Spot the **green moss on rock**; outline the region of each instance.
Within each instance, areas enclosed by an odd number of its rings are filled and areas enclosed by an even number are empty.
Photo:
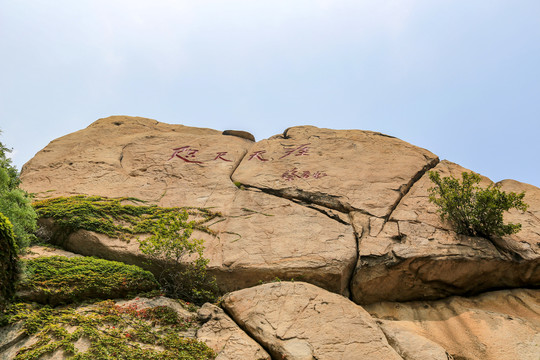
[[[8,312],[8,321],[12,324],[22,320],[24,330],[27,335],[36,336],[38,340],[29,346],[20,349],[14,360],[35,360],[62,350],[72,360],[105,360],[114,359],[137,360],[171,360],[175,359],[194,360],[205,360],[214,359],[216,355],[205,343],[181,335],[188,329],[196,329],[201,325],[189,318],[181,318],[172,308],[162,306],[140,309],[133,305],[119,305],[110,299],[87,307],[78,309],[67,307],[54,309],[47,306],[38,306],[20,303],[11,306]],[[87,345],[82,349],[76,345],[79,340],[84,340]]]
[[[143,201],[133,198],[105,198],[97,196],[81,196],[62,197],[38,201],[33,204],[39,217],[44,218],[53,218],[56,224],[69,232],[81,229],[102,233],[114,238],[132,238],[137,234],[150,233],[154,232],[157,220],[167,215],[181,217],[187,212],[192,219],[190,223],[194,229],[209,233],[213,233],[208,227],[208,222],[222,215],[203,208],[179,207],[160,207],[153,205],[133,205],[143,203]]]
[[[22,260],[22,268],[24,268],[24,277],[17,287],[17,292],[22,299],[53,305],[79,301],[95,298],[103,299],[123,297],[157,289],[159,285],[152,274],[136,266],[113,261],[109,261],[90,257],[79,257],[69,258],[61,256],[53,256],[51,257],[43,257],[27,260]]]
[[[2,309],[6,301],[10,299],[14,292],[14,285],[17,273],[17,247],[13,231],[13,227],[7,217],[0,213],[0,310]]]

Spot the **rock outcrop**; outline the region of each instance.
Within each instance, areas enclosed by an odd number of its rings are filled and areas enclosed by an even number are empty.
[[[486,293],[474,298],[453,297],[440,301],[399,303],[385,302],[366,306],[366,310],[376,318],[393,347],[406,359],[416,360],[425,359],[447,359],[445,353],[452,355],[454,359],[538,360],[540,352],[540,290],[513,289]]]
[[[540,206],[540,188],[507,180],[500,185],[503,190],[518,192],[526,190],[526,201],[531,207],[523,214],[515,210],[508,213],[507,221],[522,222],[523,230],[514,235],[491,239],[472,237],[456,234],[449,224],[441,222],[436,205],[428,201],[428,189],[433,185],[426,174],[416,183],[398,205],[386,223],[376,218],[369,218],[369,233],[361,239],[359,262],[351,286],[354,301],[365,304],[380,301],[400,301],[443,298],[455,294],[471,294],[490,289],[536,285],[540,284],[540,220],[538,213]],[[444,160],[433,169],[443,176],[451,175],[460,179],[461,173],[468,170]],[[492,182],[484,176],[482,183],[486,186]]]
[[[222,306],[240,326],[267,349],[274,359],[322,360],[355,359],[392,360],[402,359],[388,343],[382,331],[366,311],[346,298],[303,282],[277,282],[237,291],[229,294],[224,297]]]
[[[466,299],[454,295],[473,296],[490,290],[540,287],[540,188],[508,179],[499,183],[503,191],[526,192],[527,212],[509,211],[504,220],[523,224],[520,233],[491,239],[458,235],[450,224],[443,222],[427,195],[433,185],[427,171],[460,177],[466,169],[401,140],[371,131],[321,129],[311,126],[299,126],[257,143],[249,133],[163,124],[151,119],[116,116],[96,121],[87,128],[53,141],[22,168],[22,187],[40,199],[60,196],[93,195],[108,197],[134,197],[162,207],[208,208],[220,214],[205,232],[195,231],[193,236],[204,240],[204,256],[210,260],[209,267],[223,292],[235,291],[224,298],[223,310],[207,304],[198,314],[208,322],[196,333],[218,352],[218,359],[238,358],[335,359],[536,359],[540,347],[537,290],[504,290]],[[53,219],[42,218],[42,236],[72,252],[144,266],[146,260],[135,241],[130,242],[87,230],[60,231]],[[273,280],[296,280],[255,286]],[[489,178],[481,177],[483,187],[492,183]],[[501,337],[509,333],[509,342]]]
[[[220,308],[207,302],[198,312],[199,317],[206,322],[197,332],[197,338],[201,341],[203,341],[218,354],[215,360],[236,359],[244,359],[269,360],[271,359],[267,352],[256,342],[252,338],[239,328],[237,324]]]

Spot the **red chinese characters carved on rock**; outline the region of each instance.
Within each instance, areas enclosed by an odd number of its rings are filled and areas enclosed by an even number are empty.
[[[298,179],[307,179],[311,178],[318,179],[329,175],[324,172],[318,171],[312,173],[309,171],[300,171],[296,168],[291,169],[293,170],[288,170],[283,173],[281,177],[285,180],[288,181],[292,181]]]
[[[260,161],[266,161],[270,160],[268,159],[263,158],[262,154],[266,153],[266,150],[259,150],[261,151],[256,151],[249,155],[248,161],[252,160],[254,158],[258,159]]]
[[[196,155],[199,150],[195,149],[190,146],[185,146],[181,147],[175,148],[172,150],[174,151],[170,158],[167,160],[172,160],[175,156],[181,159],[185,162],[191,163],[195,163],[199,164],[203,162],[200,161],[190,159],[195,157]]]
[[[218,152],[216,157],[212,160],[218,160],[218,159],[228,162],[232,162],[232,160],[225,159],[223,156],[224,156],[228,153],[226,152]]]
[[[295,156],[298,156],[309,155],[309,149],[308,145],[310,145],[310,143],[306,143],[308,144],[303,144],[295,148],[286,150],[284,155],[283,156],[278,159],[280,159],[284,158],[294,153],[295,153]]]
[[[199,151],[198,149],[193,148],[190,146],[181,146],[183,147],[174,148],[171,157],[167,160],[170,160],[176,157],[184,161],[184,162],[191,163],[202,164],[204,161],[199,161],[194,159]],[[220,160],[228,162],[234,161],[225,158],[228,152],[217,152],[216,155],[212,161]]]

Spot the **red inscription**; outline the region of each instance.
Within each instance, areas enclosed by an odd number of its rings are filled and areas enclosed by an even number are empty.
[[[262,154],[266,153],[266,150],[259,150],[261,151],[256,151],[249,156],[248,161],[253,160],[251,159],[255,158],[261,161],[268,161],[268,159],[264,159],[262,156]]]
[[[281,177],[285,180],[288,181],[292,181],[298,178],[301,179],[309,179],[310,177],[315,179],[319,179],[325,176],[329,176],[326,173],[318,171],[312,173],[309,171],[305,171],[299,172],[298,168],[293,168],[292,170],[288,170],[283,173]]]
[[[173,151],[174,151],[170,158],[167,160],[170,160],[175,157],[177,157],[181,159],[185,162],[192,163],[198,163],[198,164],[202,163],[201,161],[193,160],[189,158],[194,158],[199,150],[192,148],[189,146],[182,146],[184,147],[174,148]]]
[[[298,156],[309,155],[308,150],[309,152],[309,147],[307,146],[311,144],[310,143],[305,144],[299,146],[299,147],[291,149],[285,151],[285,155],[284,155],[278,159],[281,159],[295,153],[295,156]]]
[[[228,162],[232,162],[232,160],[229,160],[222,157],[228,153],[226,152],[218,152],[216,157],[212,160],[216,160],[218,159]]]

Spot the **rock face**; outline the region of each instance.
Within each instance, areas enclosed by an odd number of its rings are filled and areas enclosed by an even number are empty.
[[[362,238],[359,248],[359,262],[352,283],[353,299],[360,304],[386,300],[399,301],[442,298],[454,294],[469,294],[500,287],[517,287],[540,283],[540,219],[537,215],[540,208],[540,188],[511,181],[503,182],[502,189],[508,191],[527,191],[525,201],[531,205],[525,215],[513,210],[508,215],[506,220],[523,223],[523,230],[517,234],[493,240],[456,234],[449,224],[441,222],[436,206],[428,201],[428,189],[433,186],[426,173],[402,200],[385,223],[376,218],[369,218],[369,233]],[[444,160],[433,169],[445,176],[461,177],[461,172],[469,170]],[[482,184],[487,185],[492,181],[483,177]]]
[[[381,330],[365,310],[341,296],[325,291],[310,284],[298,282],[277,282],[241,290],[227,295],[223,300],[223,306],[240,326],[266,348],[275,359],[321,360],[356,359],[388,359],[402,359],[390,346]]]
[[[445,353],[452,355],[454,359],[538,360],[540,352],[540,290],[515,289],[492,292],[473,298],[454,297],[443,300],[427,302],[394,303],[388,302],[373,304],[365,307],[372,315],[380,320],[382,328],[390,342],[405,359],[447,359]]]
[[[214,130],[163,124],[149,119],[122,117],[113,117],[99,120],[86,129],[55,140],[25,165],[22,174],[23,186],[27,191],[36,193],[38,198],[84,194],[114,197],[135,197],[162,206],[181,206],[208,207],[222,212],[226,220],[211,227],[218,235],[214,237],[199,233],[195,235],[205,240],[205,256],[211,260],[209,266],[223,291],[236,290],[278,277],[282,279],[301,278],[338,293],[348,293],[348,283],[357,258],[356,240],[346,214],[342,216],[346,221],[336,221],[327,214],[259,191],[240,190],[231,180],[231,174],[253,142],[234,136],[226,136]],[[61,245],[73,252],[142,265],[144,260],[135,242],[129,243],[91,232],[80,230],[62,241]],[[50,229],[54,228],[50,221],[41,221]]]
[[[248,152],[231,178],[243,184],[279,194],[284,197],[302,200],[338,210],[349,211],[355,209],[379,217],[386,217],[417,177],[438,161],[437,157],[428,151],[411,145],[395,138],[369,131],[320,129],[312,126],[302,126],[287,129],[283,134],[256,143]]]
[[[222,291],[234,291],[278,278],[297,282],[265,285],[234,292],[225,298],[224,309],[275,358],[306,359],[374,358],[385,359],[526,359],[539,344],[536,305],[539,292],[518,290],[479,300],[459,299],[409,304],[406,313],[376,303],[383,301],[439,300],[454,295],[470,296],[493,289],[540,287],[540,188],[508,179],[499,183],[503,191],[526,192],[525,200],[530,206],[527,212],[509,211],[504,220],[523,224],[519,234],[489,239],[455,234],[451,225],[440,221],[436,206],[428,201],[428,193],[433,184],[426,173],[430,170],[460,178],[464,168],[396,138],[368,131],[319,129],[311,126],[292,127],[281,134],[255,143],[251,134],[238,131],[220,131],[165,124],[149,119],[118,116],[98,120],[85,129],[53,141],[22,168],[22,188],[36,194],[37,199],[81,194],[111,197],[135,197],[160,206],[206,207],[222,214],[210,227],[213,234],[194,232],[194,237],[203,239],[210,270],[216,277]],[[128,242],[82,229],[59,237],[54,220],[41,218],[42,234],[71,252],[141,265],[145,262],[136,241]],[[248,345],[250,341],[231,327],[226,314],[207,306],[208,325],[201,331],[225,359],[235,354],[253,358],[267,358],[262,349]],[[505,331],[521,336],[514,348],[496,347]],[[380,324],[375,324],[362,308],[339,295],[350,296],[356,304],[367,305]],[[518,299],[531,309],[512,310],[513,299]],[[505,330],[497,334],[479,321]],[[410,313],[418,315],[423,309],[434,310],[412,320]],[[508,305],[498,310],[494,307],[497,300]],[[467,346],[467,351],[457,349],[472,342],[485,345]],[[458,327],[457,320],[466,324],[467,329]],[[482,177],[483,187],[492,181]]]
[[[198,340],[203,341],[218,354],[216,360],[237,359],[254,360],[269,360],[271,359],[267,352],[256,342],[243,331],[238,326],[235,322],[226,315],[222,309],[214,305],[207,303],[198,312],[199,317],[207,321],[197,332],[197,336]]]

